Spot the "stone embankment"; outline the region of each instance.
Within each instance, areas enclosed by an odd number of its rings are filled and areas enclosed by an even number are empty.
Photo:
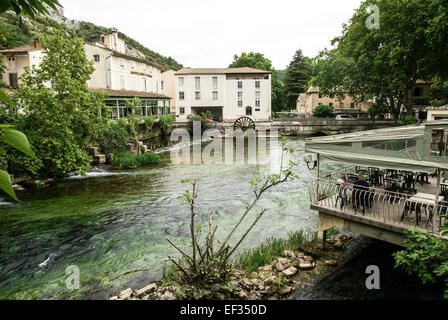
[[[184,299],[205,300],[262,300],[275,298],[284,300],[298,290],[306,290],[333,273],[335,268],[340,265],[341,261],[345,261],[350,254],[346,249],[354,239],[350,236],[340,235],[328,240],[329,246],[325,251],[320,248],[320,243],[316,241],[303,245],[295,251],[286,249],[281,257],[276,258],[272,263],[261,267],[249,274],[237,269],[232,274],[227,283],[213,284],[199,288],[188,285],[181,286],[161,281],[147,285],[141,289],[128,288],[112,296],[107,300],[180,300]]]

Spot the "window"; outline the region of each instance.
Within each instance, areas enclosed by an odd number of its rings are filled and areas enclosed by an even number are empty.
[[[126,90],[126,82],[125,75],[120,75],[120,88],[124,90],[125,88]]]
[[[243,97],[243,92],[238,92],[238,106],[241,107],[243,106],[243,99],[242,101]]]
[[[195,77],[195,89],[198,90],[200,89],[200,77]]]
[[[255,88],[260,88],[260,81],[255,81]]]
[[[218,77],[213,77],[213,89],[218,89]]]
[[[161,81],[161,90],[165,89],[164,88],[164,81]]]
[[[96,62],[100,62],[100,56],[98,55],[94,55],[94,61]]]
[[[213,91],[213,100],[218,100],[218,91]]]
[[[180,107],[179,110],[179,114],[184,115],[185,113],[185,108],[184,107]]]
[[[146,64],[142,63],[142,71],[145,72],[146,72]]]
[[[159,82],[157,79],[155,82],[155,92],[158,92],[159,90]]]
[[[246,115],[248,116],[252,116],[252,107],[246,107]]]
[[[260,102],[261,96],[260,91],[256,91],[255,96],[256,96],[255,103],[256,107],[260,107]]]
[[[136,77],[131,77],[131,90],[136,90],[137,88],[137,81]]]
[[[262,110],[258,108],[254,110],[257,112],[260,112]]]
[[[126,65],[126,63],[124,59],[122,58],[120,58],[119,61],[119,66],[124,68]]]
[[[237,84],[238,89],[242,89],[243,87],[243,82],[242,81],[238,81],[238,86]]]
[[[12,61],[10,62],[15,61],[15,57],[10,57],[9,56],[8,61]]]
[[[352,109],[355,108],[355,102],[354,104],[352,101],[351,106]]]
[[[179,100],[184,100],[185,99],[185,95],[184,92],[179,92]]]
[[[142,78],[142,89],[143,91],[147,91],[147,80],[146,78]]]
[[[149,91],[153,91],[153,82],[152,78],[149,78],[149,83],[148,88],[149,86]]]
[[[134,70],[135,70],[136,66],[136,65],[135,61],[131,61],[131,69]]]
[[[178,79],[179,83],[178,81],[179,86],[184,86],[184,78],[183,77],[179,77]]]
[[[149,72],[152,74],[153,67],[151,66],[149,66]]]
[[[195,98],[196,100],[200,100],[201,98],[201,92],[197,91],[196,93],[195,91]]]

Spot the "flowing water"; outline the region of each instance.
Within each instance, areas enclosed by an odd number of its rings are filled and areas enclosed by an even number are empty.
[[[261,168],[254,164],[236,164],[232,165],[206,164],[196,165],[172,164],[169,151],[160,154],[162,159],[160,165],[126,171],[114,170],[96,170],[85,177],[74,177],[54,182],[49,188],[21,194],[22,202],[13,204],[0,199],[0,299],[55,299],[104,298],[111,292],[132,284],[137,287],[160,276],[166,255],[176,253],[166,241],[166,237],[178,244],[188,244],[189,208],[177,198],[189,187],[180,181],[186,178],[200,178],[198,209],[201,217],[213,213],[213,220],[219,227],[218,237],[222,237],[234,224],[253,195],[248,182],[252,177],[269,168],[275,172],[279,169],[279,160],[268,155],[259,157]],[[310,210],[307,184],[316,172],[309,171],[302,160],[304,155],[304,138],[290,140],[289,145],[295,152],[284,160],[293,160],[299,163],[295,171],[300,178],[272,189],[265,194],[254,210],[254,214],[266,206],[269,210],[245,241],[243,247],[248,248],[254,247],[270,237],[286,237],[288,233],[300,230],[316,231],[317,213]],[[75,265],[80,270],[80,290],[68,290],[66,268]],[[324,165],[323,170],[336,169],[336,165]],[[249,220],[239,231],[240,235],[253,220]],[[353,292],[353,298],[357,297],[360,292]]]
[[[221,236],[232,227],[245,205],[253,197],[248,181],[262,170],[254,164],[214,165],[176,165],[171,162],[169,152],[161,153],[162,161],[161,165],[126,171],[102,171],[90,173],[87,178],[77,177],[55,182],[48,188],[21,195],[23,202],[16,204],[1,204],[0,235],[0,298],[38,299],[61,298],[78,298],[109,288],[115,288],[140,274],[132,271],[143,270],[145,274],[160,274],[166,255],[175,253],[166,241],[166,237],[177,243],[183,244],[188,240],[189,208],[177,198],[189,187],[180,181],[185,178],[200,178],[198,209],[202,215],[212,214]],[[286,237],[288,233],[302,229],[316,229],[318,215],[310,210],[307,189],[307,184],[312,174],[303,164],[295,170],[301,179],[280,186],[269,191],[258,204],[257,210],[266,207],[270,209],[244,243],[244,247],[254,247],[269,237]],[[66,268],[73,265],[80,269],[81,289],[73,291],[66,289]],[[291,157],[298,162],[303,163],[304,139],[294,139],[289,144],[295,151]],[[269,154],[261,159],[262,167],[272,162]]]

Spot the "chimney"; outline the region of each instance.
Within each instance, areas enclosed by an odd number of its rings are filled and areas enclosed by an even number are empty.
[[[34,42],[34,48],[36,49],[40,49],[40,43],[39,39],[35,39]]]

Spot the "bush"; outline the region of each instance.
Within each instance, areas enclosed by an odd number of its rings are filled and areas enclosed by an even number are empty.
[[[170,126],[171,128],[173,124],[175,119],[175,115],[163,115],[159,117],[160,125],[163,131],[166,131]]]
[[[124,153],[119,153],[114,155],[114,158],[111,163],[114,166],[123,169],[135,168],[140,166],[152,164],[156,164],[160,162],[160,158],[157,154],[153,153],[140,154],[136,155]]]
[[[334,107],[327,105],[320,105],[316,107],[313,113],[314,116],[317,117],[321,118],[326,117],[333,117],[334,113]]]
[[[416,117],[412,115],[408,115],[401,121],[400,121],[399,125],[402,126],[406,126],[416,124],[418,121]]]
[[[202,133],[209,129],[210,129],[210,124],[207,120],[206,122],[207,119],[212,119],[212,115],[210,111],[205,112],[207,113],[203,113],[199,116],[200,115],[192,116],[194,115],[190,115],[187,117],[188,121],[188,127],[191,134],[193,131],[193,123],[196,121],[200,121],[201,123],[201,131]]]
[[[98,134],[98,145],[102,151],[106,154],[115,153],[120,153],[125,151],[125,147],[128,142],[132,140],[132,138],[129,133],[127,129],[127,124],[126,120],[124,121],[111,121],[105,126],[101,130]],[[123,118],[119,120],[124,120]]]

